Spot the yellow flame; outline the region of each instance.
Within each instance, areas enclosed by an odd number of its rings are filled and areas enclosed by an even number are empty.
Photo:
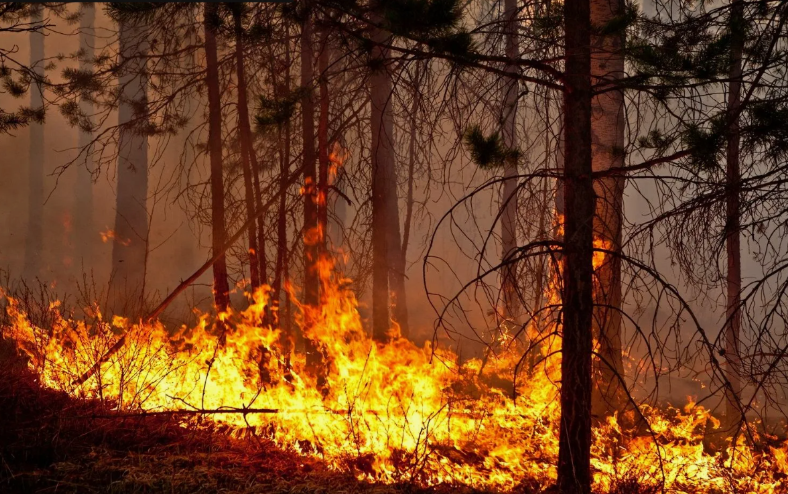
[[[12,335],[27,354],[44,385],[67,391],[74,396],[105,399],[125,410],[167,410],[190,409],[248,411],[210,415],[211,419],[240,430],[251,426],[284,447],[320,457],[336,469],[351,471],[360,478],[389,482],[410,479],[426,486],[446,482],[510,491],[531,481],[546,487],[555,480],[558,446],[559,402],[559,340],[556,335],[539,347],[543,360],[518,390],[516,400],[506,388],[521,355],[511,343],[485,363],[475,359],[464,363],[450,350],[415,345],[399,336],[386,345],[373,342],[362,325],[356,297],[328,258],[322,257],[317,264],[322,292],[320,307],[306,306],[291,295],[298,310],[296,320],[324,356],[327,393],[321,392],[301,353],[285,354],[280,344],[283,335],[276,323],[262,325],[271,296],[270,287],[262,287],[253,294],[248,309],[219,315],[229,324],[223,339],[214,334],[208,315],[202,314],[196,327],[182,327],[172,335],[161,323],[143,324],[116,316],[107,324],[96,306],[91,308],[94,324],[63,317],[57,303],[51,307],[55,322],[51,328],[34,327],[13,298],[7,299]],[[602,492],[623,481],[635,481],[646,487],[664,484],[667,493],[718,492],[785,493],[788,470],[788,445],[758,451],[741,441],[729,449],[731,461],[703,453],[703,427],[711,418],[708,411],[690,402],[683,410],[640,407],[652,430],[649,435],[630,437],[614,417],[594,429],[593,464],[595,488]],[[72,383],[99,361],[123,334],[126,344],[109,358],[91,378],[78,386]],[[558,303],[557,289],[551,285],[547,298],[550,304]],[[505,343],[516,341],[504,333]]]

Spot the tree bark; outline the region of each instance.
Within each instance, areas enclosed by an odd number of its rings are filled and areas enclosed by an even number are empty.
[[[208,92],[209,112],[209,132],[208,141],[211,176],[212,234],[212,252],[219,252],[226,241],[223,170],[222,155],[221,114],[221,95],[219,81],[217,45],[215,35],[216,24],[218,15],[218,4],[204,3],[204,24],[206,63],[207,67],[206,76],[206,83]],[[222,255],[213,266],[213,287],[215,304],[218,311],[226,311],[229,307],[229,287],[227,273],[226,257]]]
[[[422,64],[416,61],[416,66],[413,84],[414,85],[410,113],[408,151],[408,167],[407,184],[406,207],[405,218],[403,224],[403,231],[401,252],[402,258],[406,261],[412,221],[414,204],[414,192],[415,170],[417,155],[417,151],[418,113],[420,98],[420,88]]]
[[[409,333],[407,302],[405,290],[405,259],[402,253],[399,218],[394,130],[393,99],[393,87],[389,64],[389,50],[383,46],[390,34],[373,26],[372,37],[376,44],[371,53],[376,67],[370,75],[373,183],[373,337],[379,341],[388,341],[392,336],[388,311],[390,305],[392,319],[399,326],[399,335],[407,337]],[[376,300],[379,309],[383,303],[386,310],[375,310]],[[381,15],[374,10],[375,24]],[[388,282],[383,282],[384,271]]]
[[[391,338],[389,314],[389,287],[394,293],[393,314],[398,323],[402,324],[398,317],[404,304],[404,288],[397,284],[404,284],[404,278],[394,271],[399,261],[393,262],[394,257],[401,258],[399,239],[399,225],[396,216],[396,173],[394,169],[393,117],[391,100],[392,84],[387,63],[389,49],[384,46],[388,36],[387,32],[373,26],[371,36],[375,43],[372,52],[372,63],[375,67],[370,74],[371,111],[372,183],[372,238],[373,260],[373,337],[376,341],[385,342]],[[373,10],[373,21],[379,20],[380,15]],[[403,299],[398,301],[401,289]]]
[[[596,195],[596,215],[594,221],[594,237],[600,247],[616,253],[604,255],[602,262],[596,269],[594,324],[594,336],[597,341],[598,358],[595,362],[594,374],[596,382],[592,398],[594,418],[600,419],[622,411],[626,405],[626,390],[621,381],[624,372],[621,341],[621,234],[623,211],[623,194],[625,178],[622,174],[596,180],[594,184]],[[623,29],[612,33],[592,35],[591,76],[595,85],[606,90],[593,97],[591,129],[592,135],[592,167],[595,172],[624,166],[624,141],[625,121],[623,89],[609,89],[625,76],[623,50],[625,34]],[[590,0],[591,24],[599,31],[624,13],[624,0]]]
[[[147,50],[142,21],[123,21],[120,26],[120,55],[125,61],[125,69],[119,80],[122,90],[121,101],[118,112],[120,131],[117,174],[116,209],[112,262],[111,308],[116,312],[123,312],[127,315],[139,315],[144,308],[146,266],[148,246],[148,221],[147,198],[148,175],[147,136],[143,134],[145,114],[136,113],[135,108],[146,108],[147,77],[145,71]]]
[[[314,82],[313,15],[309,3],[301,34],[301,86],[310,90],[306,91],[302,101],[302,131],[304,168],[303,172],[304,184],[304,304],[313,307],[317,307],[319,303],[319,285],[318,272],[315,265],[318,256],[317,245],[308,237],[318,227],[316,196],[316,173],[315,132],[314,120],[315,106],[311,89]],[[317,372],[321,364],[321,356],[319,350],[313,342],[304,338],[307,366]],[[306,320],[304,324],[311,325],[312,321]]]
[[[740,140],[739,117],[741,103],[742,59],[744,40],[744,5],[742,0],[733,0],[730,16],[731,48],[729,76],[730,80],[727,107],[729,121],[726,154],[726,176],[728,192],[726,199],[726,246],[727,262],[726,285],[727,297],[725,339],[725,357],[726,361],[725,376],[730,386],[726,390],[724,431],[730,438],[737,434],[743,418],[741,408],[741,370],[739,340],[741,321],[740,304],[741,300],[740,205],[741,185],[740,162]]]
[[[507,59],[511,60],[504,69],[513,76],[504,78],[501,99],[501,117],[503,144],[508,150],[517,148],[516,119],[518,104],[518,81],[516,77],[518,70],[516,61],[519,57],[519,45],[517,35],[517,0],[504,0],[504,10],[503,15],[505,38],[505,52]],[[517,248],[517,212],[518,208],[517,189],[517,163],[515,159],[507,159],[504,165],[504,180],[501,198],[502,213],[501,218],[502,261],[505,262]],[[502,274],[503,318],[515,321],[519,318],[516,265],[509,263],[504,266]]]
[[[92,173],[93,161],[88,148],[93,138],[92,132],[79,129],[78,148],[86,153],[84,164],[77,168],[74,190],[73,221],[73,236],[75,249],[76,265],[74,273],[78,276],[84,267],[89,268],[92,264],[92,246],[98,237],[98,232],[94,226],[93,213],[93,184]],[[93,4],[84,4],[81,9],[79,42],[81,55],[79,66],[81,71],[91,70],[94,53],[94,34],[95,8]],[[93,104],[86,98],[80,98],[80,111],[89,118],[93,111]]]
[[[29,126],[29,179],[28,202],[28,227],[25,251],[25,261],[23,271],[23,276],[28,279],[40,276],[43,253],[44,158],[44,132],[43,123],[31,122]],[[32,30],[30,34],[30,64],[39,79],[44,79],[44,34],[39,30]],[[43,105],[43,88],[39,82],[34,82],[30,88],[30,106],[34,109],[40,109]],[[31,24],[40,25],[43,21],[43,7],[38,7],[31,14]]]
[[[330,162],[329,157],[329,151],[328,132],[330,103],[328,81],[328,71],[330,54],[328,30],[325,26],[321,31],[320,53],[318,59],[319,85],[319,106],[320,110],[318,124],[318,179],[317,202],[318,209],[317,213],[318,219],[318,249],[320,253],[325,253],[327,247],[326,238],[328,223],[328,183]]]
[[[238,90],[238,122],[244,183],[246,209],[248,218],[252,216],[255,210],[255,196],[253,188],[253,183],[251,161],[254,157],[254,151],[248,111],[247,90],[244,62],[245,58],[244,54],[243,31],[241,9],[243,4],[236,4],[233,8],[236,47],[236,71]],[[256,291],[261,286],[257,229],[257,221],[250,225],[248,234],[249,248],[250,279],[252,291]]]
[[[590,451],[592,439],[591,430],[591,402],[593,283],[593,222],[595,201],[592,177],[591,142],[590,15],[589,0],[566,0],[565,5],[565,112],[564,117],[565,139],[565,217],[563,287],[563,337],[562,341],[559,452],[557,475],[559,492],[563,494],[589,494],[591,490]]]

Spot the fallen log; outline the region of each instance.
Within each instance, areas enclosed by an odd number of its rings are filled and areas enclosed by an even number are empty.
[[[190,276],[184,280],[151,312],[141,320],[146,323],[151,322],[158,318],[168,305],[198,279],[215,263],[248,231],[248,227],[264,214],[279,201],[279,197],[286,192],[288,188],[294,184],[301,175],[303,167],[301,167],[290,175],[288,179],[270,199],[244,223],[229,239],[224,245],[221,250],[217,252]],[[71,383],[74,387],[84,383],[100,369],[101,365],[105,363],[124,346],[125,342],[125,334],[87,371]]]

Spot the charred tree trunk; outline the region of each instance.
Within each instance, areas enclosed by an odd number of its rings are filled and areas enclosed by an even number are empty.
[[[740,140],[739,117],[741,103],[742,59],[744,40],[744,4],[742,0],[733,0],[730,17],[731,47],[729,76],[730,80],[727,105],[728,117],[728,130],[726,154],[727,167],[726,172],[727,189],[726,206],[726,244],[727,262],[726,285],[727,297],[725,337],[725,357],[726,361],[725,376],[730,386],[726,389],[724,432],[731,437],[737,434],[743,419],[741,407],[741,368],[739,342],[741,322],[741,298],[740,207],[741,184],[740,161]]]
[[[92,246],[97,238],[98,232],[94,226],[93,215],[93,185],[92,172],[93,160],[88,148],[93,138],[93,133],[89,130],[79,128],[78,145],[79,149],[85,152],[85,163],[77,168],[74,190],[73,221],[73,236],[77,263],[74,273],[78,275],[83,268],[92,265]],[[94,53],[94,34],[95,8],[93,4],[84,4],[81,10],[79,44],[82,55],[79,64],[80,70],[87,71],[91,70]],[[89,117],[93,112],[93,104],[86,98],[80,98],[80,112]]]
[[[519,47],[517,35],[517,0],[504,0],[504,10],[505,52],[507,59],[511,60],[504,69],[513,76],[504,78],[501,99],[501,118],[503,142],[507,149],[517,148],[516,119],[518,104],[518,80],[516,76],[518,69],[516,61],[519,57]],[[502,250],[501,254],[503,263],[517,250],[517,212],[518,208],[517,189],[517,159],[507,159],[504,168],[505,179],[501,199],[502,214],[501,219]],[[519,318],[516,265],[511,263],[504,265],[502,273],[503,317],[515,321]]]
[[[204,20],[205,48],[207,69],[206,74],[206,83],[208,92],[209,112],[209,129],[208,144],[210,160],[210,169],[212,220],[212,252],[219,252],[226,242],[224,192],[222,155],[221,114],[221,95],[219,81],[217,47],[215,33],[218,20],[218,4],[204,3]],[[229,306],[229,287],[227,273],[226,259],[224,255],[213,264],[213,287],[215,304],[218,311],[226,311]]]
[[[251,218],[255,211],[255,198],[251,162],[254,157],[254,151],[248,111],[247,90],[244,62],[245,58],[243,38],[242,13],[243,4],[233,4],[233,12],[236,47],[236,72],[238,88],[238,122],[245,195],[245,202],[247,213],[247,218]],[[250,278],[252,292],[256,291],[261,286],[260,269],[258,258],[259,252],[257,234],[256,221],[248,227]]]
[[[594,373],[596,384],[593,395],[593,416],[598,420],[624,409],[626,405],[626,390],[622,381],[624,371],[621,341],[621,233],[623,213],[623,192],[626,178],[622,174],[596,180],[594,184],[596,196],[596,215],[594,221],[594,237],[600,247],[614,253],[604,255],[602,262],[596,269],[594,324],[594,336],[598,344]],[[624,139],[625,121],[623,89],[615,87],[624,75],[624,30],[620,29],[606,34],[593,34],[592,41],[591,74],[595,85],[600,87],[601,93],[592,98],[592,167],[595,172],[624,166]],[[590,0],[591,23],[598,31],[624,14],[624,0]]]
[[[315,111],[314,99],[311,90],[305,93],[302,102],[302,116],[304,175],[304,304],[316,308],[319,303],[319,285],[318,272],[315,264],[318,258],[317,245],[310,237],[316,229],[318,225],[316,197],[316,163],[314,115]],[[305,88],[311,88],[314,80],[313,17],[312,8],[308,4],[301,32],[301,86]],[[306,337],[304,341],[308,367],[317,372],[321,364],[321,355],[316,345]],[[306,320],[304,324],[311,325],[312,321]]]
[[[147,105],[147,77],[145,73],[147,44],[143,37],[144,27],[140,21],[123,21],[120,25],[120,54],[125,62],[125,70],[120,77],[121,101],[118,112],[120,129],[120,137],[118,154],[116,211],[112,260],[112,281],[111,290],[112,310],[124,312],[128,315],[136,315],[144,309],[146,263],[148,247],[148,221],[147,198],[148,174],[147,137],[144,133],[145,109]]]
[[[563,285],[563,323],[561,371],[562,376],[560,398],[561,409],[558,468],[557,475],[559,492],[563,494],[589,494],[591,490],[590,451],[592,438],[591,422],[593,281],[593,224],[595,201],[592,177],[591,140],[590,14],[589,0],[566,0],[565,5],[565,112],[564,116],[565,140],[565,217]]]
[[[29,180],[28,203],[28,227],[25,250],[25,261],[23,271],[24,277],[30,279],[41,275],[41,270],[43,247],[44,164],[44,135],[43,122],[32,121],[29,126]],[[32,109],[39,109],[43,107],[43,89],[40,81],[44,78],[44,34],[39,30],[32,30],[30,34],[30,64],[39,80],[30,85],[30,105]],[[40,26],[43,22],[43,7],[39,6],[31,13],[31,24]]]

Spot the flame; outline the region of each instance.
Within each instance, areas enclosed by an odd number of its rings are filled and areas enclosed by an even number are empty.
[[[108,229],[100,233],[103,243],[106,243],[111,240],[114,240],[121,244],[121,245],[126,246],[130,245],[132,239],[122,239],[118,238],[114,230]]]
[[[531,484],[549,486],[556,478],[559,413],[559,332],[553,315],[544,319],[554,335],[539,348],[543,359],[526,381],[518,385],[516,399],[505,389],[521,356],[515,341],[504,328],[502,351],[484,363],[476,359],[463,363],[454,352],[427,344],[421,348],[399,336],[386,345],[374,342],[362,325],[356,297],[325,255],[317,263],[322,295],[318,308],[299,303],[286,283],[298,311],[296,320],[324,356],[326,386],[321,390],[301,353],[284,354],[281,329],[266,316],[273,293],[266,285],[252,294],[248,309],[219,314],[227,324],[223,339],[214,333],[208,314],[202,314],[194,327],[182,327],[172,335],[160,322],[144,324],[115,316],[107,323],[97,306],[90,308],[93,323],[67,318],[56,303],[50,307],[55,322],[51,328],[34,327],[15,299],[7,298],[12,333],[46,386],[67,391],[72,396],[98,398],[114,403],[118,410],[202,410],[225,411],[208,416],[238,432],[251,427],[289,449],[320,457],[337,470],[350,471],[360,478],[386,482],[413,481],[419,484],[459,483],[482,488],[512,490]],[[759,494],[785,491],[788,472],[788,445],[758,451],[741,440],[729,448],[728,460],[702,452],[703,426],[712,419],[707,410],[690,402],[683,410],[640,407],[652,430],[648,436],[629,436],[614,416],[594,430],[593,463],[595,490],[602,493],[626,481],[645,486],[664,486],[667,493],[743,492]],[[100,366],[100,370],[80,385],[74,382],[104,357],[123,334],[126,343]],[[548,303],[558,303],[557,289],[549,287]]]

